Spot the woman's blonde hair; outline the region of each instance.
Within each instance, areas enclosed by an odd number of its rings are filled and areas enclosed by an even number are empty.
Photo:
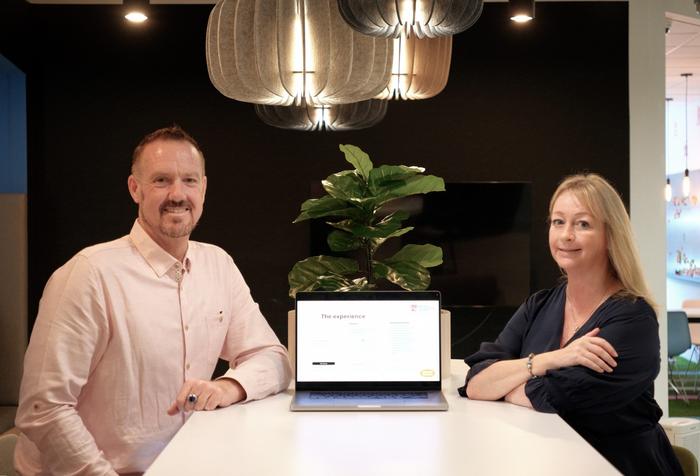
[[[618,294],[632,299],[643,298],[651,307],[656,307],[643,274],[636,246],[634,242],[630,220],[624,205],[617,191],[602,176],[592,173],[570,175],[561,182],[550,200],[549,211],[550,217],[556,200],[565,192],[571,192],[590,212],[595,218],[602,221],[605,225],[609,261],[614,275],[620,282],[624,288]]]

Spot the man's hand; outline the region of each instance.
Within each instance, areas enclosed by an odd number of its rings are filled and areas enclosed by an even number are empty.
[[[174,415],[182,411],[191,411],[212,410],[218,407],[225,407],[242,400],[246,399],[246,393],[242,386],[235,380],[228,378],[223,378],[215,381],[197,380],[189,380],[184,383],[171,407],[166,411],[170,415]],[[191,393],[197,396],[197,401],[193,404],[186,400]]]

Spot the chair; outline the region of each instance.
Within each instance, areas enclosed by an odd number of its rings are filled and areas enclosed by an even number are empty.
[[[0,434],[1,434],[13,428],[17,410],[17,405],[0,405]]]
[[[686,299],[682,301],[681,307],[686,313],[690,317],[700,317],[700,299]]]
[[[686,448],[674,445],[673,448],[675,454],[682,468],[684,476],[698,476],[698,462],[696,458],[692,452]]]
[[[678,396],[682,398],[684,402],[688,403],[688,397],[684,387],[681,382],[676,382],[674,377],[676,358],[692,347],[687,314],[683,311],[669,311],[667,315],[668,341],[669,377],[669,383]]]
[[[0,436],[0,475],[12,476],[16,476],[17,474],[14,469],[13,463],[15,446],[17,441],[17,435],[13,434],[7,434]]]

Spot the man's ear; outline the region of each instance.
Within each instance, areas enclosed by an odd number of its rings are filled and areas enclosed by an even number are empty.
[[[140,200],[138,191],[139,185],[136,179],[133,175],[129,175],[128,180],[128,187],[130,194],[132,198],[135,203],[139,204]]]
[[[205,175],[202,180],[202,203],[204,203],[206,194],[207,184],[207,176]]]

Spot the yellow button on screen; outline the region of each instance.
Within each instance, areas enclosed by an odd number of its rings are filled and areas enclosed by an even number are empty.
[[[435,371],[432,369],[423,369],[422,371],[421,369],[420,375],[424,377],[431,377],[435,375]]]

